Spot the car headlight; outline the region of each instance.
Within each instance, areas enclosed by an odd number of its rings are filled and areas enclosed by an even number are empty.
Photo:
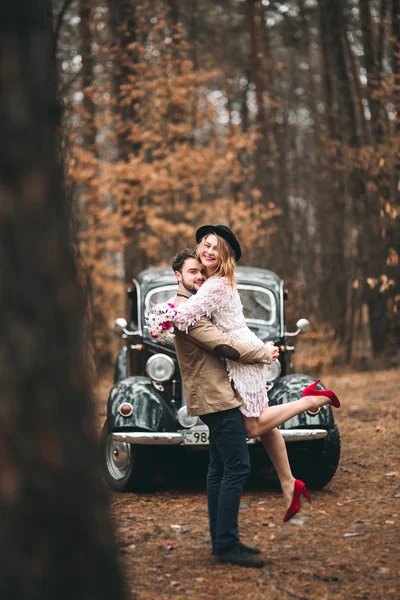
[[[267,380],[268,382],[272,382],[279,378],[279,377],[281,373],[281,365],[279,361],[280,360],[275,360],[274,362],[268,365]]]
[[[146,372],[150,379],[154,380],[156,382],[163,382],[167,381],[171,379],[175,371],[175,364],[172,358],[166,355],[162,354],[155,354],[149,358],[146,364]]]
[[[177,417],[180,424],[185,428],[189,428],[193,427],[197,424],[198,420],[198,416],[192,416],[188,415],[186,406],[182,406],[179,410],[177,414]]]

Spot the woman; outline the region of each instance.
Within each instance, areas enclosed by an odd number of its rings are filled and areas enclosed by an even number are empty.
[[[285,522],[296,514],[300,507],[300,495],[304,495],[309,499],[305,484],[292,475],[283,438],[277,426],[302,412],[315,409],[330,403],[339,408],[340,402],[330,390],[318,391],[314,389],[316,383],[304,390],[302,398],[291,403],[269,407],[266,391],[268,365],[247,365],[226,360],[226,366],[230,380],[243,401],[241,409],[249,438],[260,437],[278,473],[287,510],[284,516]],[[234,339],[257,345],[264,343],[247,327],[239,294],[236,287],[234,271],[235,267],[241,256],[240,246],[232,231],[224,225],[205,225],[196,232],[197,247],[195,252],[205,268],[207,279],[197,293],[179,307],[173,324],[181,330],[186,330],[204,315],[211,317],[214,324]],[[277,356],[277,350],[270,341],[271,361]]]

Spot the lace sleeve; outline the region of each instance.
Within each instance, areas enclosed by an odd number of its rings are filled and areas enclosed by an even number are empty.
[[[177,308],[178,313],[174,319],[174,324],[179,330],[187,332],[190,327],[203,316],[210,317],[215,310],[223,305],[226,300],[227,290],[227,285],[224,278],[210,278],[202,285],[198,292],[186,301],[180,304]]]

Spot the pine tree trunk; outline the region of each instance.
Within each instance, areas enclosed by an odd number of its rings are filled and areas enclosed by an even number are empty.
[[[0,597],[9,600],[121,600],[122,588],[99,466],[94,408],[91,398],[83,347],[83,295],[77,283],[77,274],[69,238],[70,232],[62,183],[63,170],[58,157],[57,131],[61,112],[56,96],[56,81],[50,21],[46,16],[49,3],[42,0],[3,0],[0,24],[0,254],[0,342],[1,348],[0,375],[2,396],[0,418]]]
[[[378,175],[369,175],[369,179],[377,190],[365,195],[364,214],[364,225],[361,237],[361,250],[363,258],[363,271],[364,279],[373,278],[379,278],[386,270],[386,260],[388,253],[387,244],[381,233],[382,227],[380,213],[382,200],[388,202],[390,198],[390,176],[382,168]],[[379,62],[378,43],[376,27],[372,14],[372,9],[369,0],[359,0],[361,29],[364,51],[364,62],[367,74],[368,103],[371,111],[371,127],[373,142],[377,147],[382,141],[387,133],[384,129],[385,119],[385,108],[376,96],[378,84],[383,76],[378,69],[382,66]],[[364,289],[364,299],[368,306],[369,314],[371,342],[374,355],[379,355],[385,350],[389,328],[388,307],[387,294],[381,293],[379,285],[372,288],[365,284]]]
[[[323,59],[323,77],[328,117],[328,143],[333,142],[337,154],[330,160],[329,187],[328,198],[324,205],[318,207],[320,225],[321,263],[322,270],[321,297],[320,303],[324,321],[331,322],[339,339],[344,341],[345,335],[347,275],[344,246],[346,214],[346,191],[343,169],[343,144],[348,137],[352,137],[349,129],[355,121],[351,102],[345,100],[345,94],[349,93],[349,81],[340,32],[341,28],[341,6],[334,6],[327,0],[320,0],[320,19],[321,43]]]

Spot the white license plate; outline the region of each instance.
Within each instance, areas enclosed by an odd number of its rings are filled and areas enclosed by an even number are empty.
[[[184,431],[184,445],[207,445],[209,442],[209,430],[191,431]]]

